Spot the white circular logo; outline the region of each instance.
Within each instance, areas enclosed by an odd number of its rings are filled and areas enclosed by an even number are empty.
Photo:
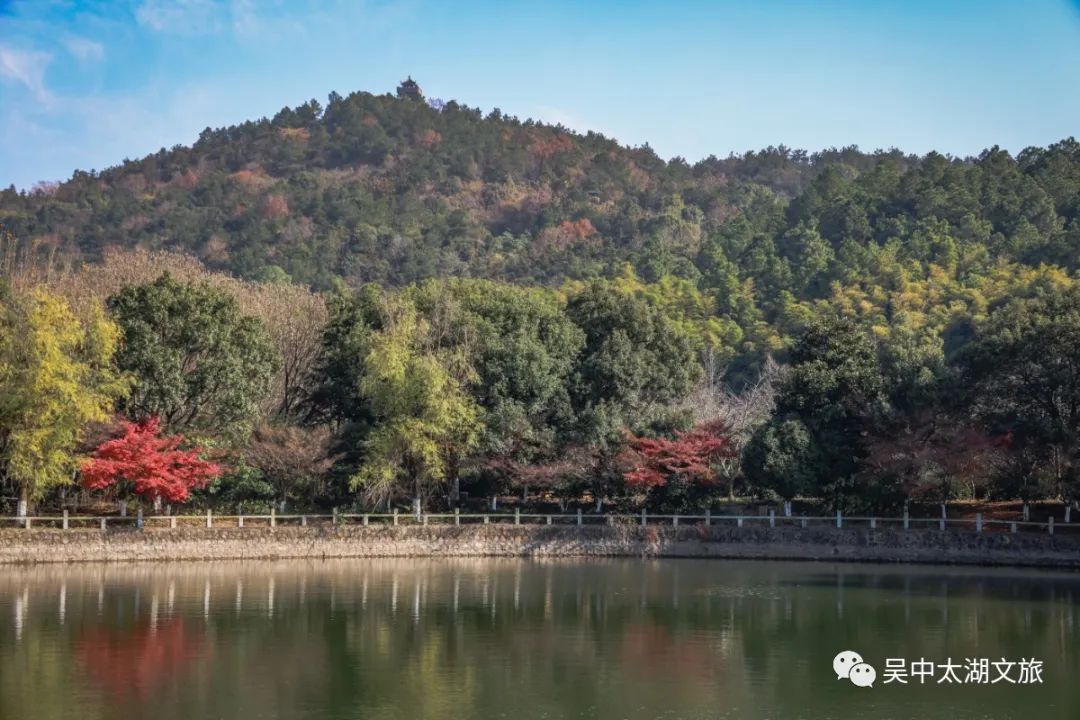
[[[838,680],[839,679],[849,678],[849,674],[852,667],[863,662],[861,655],[853,651],[845,650],[836,655],[833,661],[833,668]]]
[[[862,662],[855,665],[849,670],[849,678],[854,685],[861,687],[872,687],[876,677],[876,670],[869,664]]]

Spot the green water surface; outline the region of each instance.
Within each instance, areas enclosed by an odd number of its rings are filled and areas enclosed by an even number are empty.
[[[1016,570],[667,559],[597,561],[477,560],[310,561],[16,568],[0,568],[0,719],[340,718],[345,719],[597,718],[610,719],[699,718],[751,719],[1076,720],[1080,717],[1080,574]],[[1017,684],[884,683],[885,659],[963,663],[967,658],[1042,662],[1042,683]],[[862,688],[835,677],[831,660],[841,650],[855,650],[878,672],[874,687]]]

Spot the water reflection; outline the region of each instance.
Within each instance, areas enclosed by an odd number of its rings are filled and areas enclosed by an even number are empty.
[[[568,717],[624,718],[683,717],[806,717],[1026,718],[1035,705],[1043,718],[1079,718],[1076,608],[1080,575],[1041,572],[708,561],[365,560],[353,561],[8,568],[0,578],[0,636],[0,718],[380,717],[385,718]],[[1046,661],[1045,684],[1039,687],[877,688],[861,693],[830,678],[831,656],[850,647],[870,658],[1038,657]]]
[[[198,630],[191,631],[182,617],[173,617],[158,625],[155,618],[148,621],[138,620],[127,627],[92,626],[81,629],[74,643],[73,654],[76,663],[91,681],[103,688],[112,701],[125,700],[132,694],[139,695],[151,700],[155,690],[165,681],[182,680],[182,672],[198,657],[202,656],[203,633]]]

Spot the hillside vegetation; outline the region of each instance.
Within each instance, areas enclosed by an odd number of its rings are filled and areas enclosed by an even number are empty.
[[[284,478],[304,477],[306,499],[352,496],[374,504],[470,482],[485,495],[505,487],[559,487],[563,497],[647,494],[654,505],[702,503],[712,490],[820,496],[838,504],[886,506],[915,496],[1064,496],[1080,491],[1080,360],[1077,356],[1080,246],[1080,144],[1072,139],[1013,155],[994,147],[971,159],[843,149],[810,154],[781,147],[690,164],[606,139],[449,103],[356,93],[284,109],[273,118],[202,133],[193,147],[179,147],[27,193],[0,191],[10,327],[32,326],[49,293],[75,311],[88,339],[101,322],[118,323],[117,370],[134,384],[125,394],[114,388],[115,408],[135,420],[168,413],[162,430],[192,432],[245,455],[225,496],[296,495]],[[203,397],[209,378],[185,376],[199,363],[163,367],[185,338],[221,334],[202,351],[218,356],[241,331],[257,349],[221,365],[235,396]],[[287,445],[321,448],[302,471],[259,463]],[[186,327],[170,340],[155,322]],[[98,397],[90,418],[100,418],[109,399]],[[109,319],[87,315],[90,305],[108,310]],[[192,406],[221,401],[217,413]]]

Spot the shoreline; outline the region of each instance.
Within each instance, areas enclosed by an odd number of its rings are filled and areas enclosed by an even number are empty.
[[[697,526],[640,528],[635,526],[596,527],[511,525],[433,526],[365,526],[248,528],[193,528],[141,530],[0,530],[0,565],[173,562],[188,561],[424,557],[624,557],[786,560],[1048,568],[1080,570],[1080,537],[1042,534],[977,533],[969,531],[763,527],[730,528]]]

